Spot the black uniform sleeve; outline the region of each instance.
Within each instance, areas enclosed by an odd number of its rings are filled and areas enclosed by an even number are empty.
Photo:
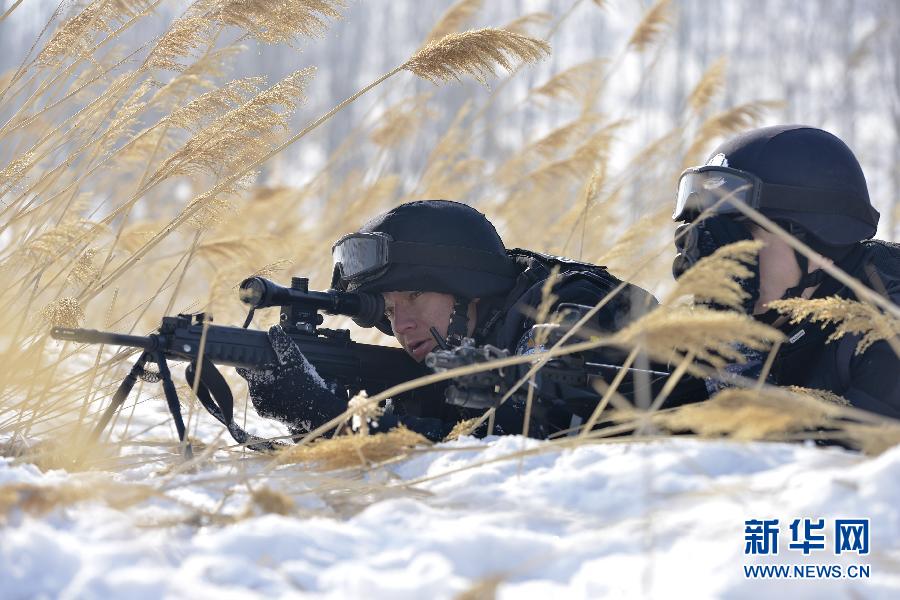
[[[845,398],[855,407],[900,420],[900,359],[889,344],[885,340],[874,344],[860,355],[855,355],[850,362],[850,387],[844,394]]]

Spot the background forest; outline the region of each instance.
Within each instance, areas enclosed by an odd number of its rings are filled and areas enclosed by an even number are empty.
[[[829,485],[844,474],[880,502],[870,515],[879,528],[896,526],[898,426],[827,402],[809,390],[748,389],[686,412],[656,412],[666,397],[655,398],[649,414],[613,401],[632,437],[619,446],[600,435],[541,443],[515,438],[484,442],[466,438],[434,446],[410,437],[350,436],[303,445],[269,462],[230,445],[182,384],[178,389],[200,457],[196,473],[183,466],[159,387],[142,381],[101,445],[85,436],[125,373],[130,352],[56,342],[48,338],[49,325],[75,325],[144,335],[173,313],[210,311],[218,324],[241,324],[245,315],[235,287],[252,273],[286,282],[291,275],[308,276],[313,289],[328,288],[331,242],[392,205],[419,198],[447,198],[473,204],[495,223],[507,244],[593,261],[655,292],[665,304],[658,318],[615,338],[617,345],[658,354],[683,370],[726,350],[735,339],[762,345],[767,333],[740,320],[691,311],[685,300],[699,291],[671,278],[673,190],[681,169],[701,163],[722,138],[754,126],[795,121],[827,129],[845,140],[861,160],[881,222],[878,237],[895,240],[900,229],[900,4],[891,0],[745,1],[511,0],[507,1],[167,0],[1,0],[0,15],[0,437],[6,461],[0,471],[0,516],[10,523],[0,574],[18,583],[13,595],[122,593],[144,576],[148,598],[171,591],[171,569],[182,569],[193,595],[239,586],[264,594],[314,590],[393,597],[423,590],[402,581],[430,582],[439,597],[471,589],[493,593],[507,579],[536,594],[560,589],[585,595],[653,589],[654,577],[680,582],[686,564],[653,562],[658,547],[678,547],[678,521],[698,522],[698,506],[718,519],[701,537],[684,539],[684,551],[738,560],[719,540],[752,507],[762,513],[783,505],[811,515],[815,484],[731,506],[730,476],[743,491],[785,487],[768,469],[801,474],[818,470]],[[842,431],[876,459],[789,446],[670,441],[644,445],[674,429],[743,440],[795,440],[808,428],[832,426],[849,414],[858,422]],[[445,528],[428,540],[389,538],[370,571],[362,536],[387,522],[399,531],[426,529],[446,519]],[[283,435],[283,428],[246,410],[244,381],[230,375],[243,424],[260,434]],[[264,573],[249,582],[210,575],[231,551]],[[866,308],[850,326],[895,340],[897,319]],[[156,571],[138,574],[112,556],[118,542],[135,538],[134,560],[152,555]],[[818,498],[822,514],[861,509],[863,496],[835,491]],[[592,580],[594,558],[625,567],[626,588]],[[461,517],[474,528],[485,518],[501,533],[461,541],[453,529]],[[747,591],[742,579],[724,575],[703,580],[707,594]],[[177,543],[145,531],[170,532],[205,558],[184,570]],[[393,340],[333,317],[325,325],[351,328],[355,340],[392,344]],[[896,542],[872,558],[882,572],[898,572]],[[57,578],[32,582],[45,555],[54,555]],[[514,540],[523,526],[540,549],[529,555]],[[524,497],[532,495],[548,520],[531,523]],[[512,513],[482,512],[491,497],[509,500]],[[480,543],[497,550],[495,560],[474,566]],[[97,552],[99,568],[77,558],[81,543]],[[887,593],[900,585],[895,576],[866,590]],[[265,328],[278,314],[261,310],[252,326]],[[89,502],[100,508],[46,518]],[[93,526],[111,519],[115,526],[95,534]],[[346,538],[313,530],[337,527]],[[283,527],[295,537],[277,543]],[[405,509],[413,520],[392,522]],[[605,487],[622,474],[622,488]]]

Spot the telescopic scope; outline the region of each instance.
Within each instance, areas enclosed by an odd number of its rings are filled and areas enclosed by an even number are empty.
[[[293,277],[291,287],[285,287],[265,278],[256,276],[245,279],[240,285],[239,296],[241,301],[254,309],[272,307],[295,306],[306,309],[319,310],[329,314],[351,316],[360,326],[371,327],[381,318],[384,312],[384,301],[381,294],[344,292],[336,290],[322,292],[308,291],[308,278]]]

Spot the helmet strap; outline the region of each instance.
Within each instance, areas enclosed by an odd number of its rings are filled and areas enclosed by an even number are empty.
[[[796,260],[801,272],[801,276],[797,285],[788,289],[784,294],[781,299],[795,298],[800,297],[803,291],[807,288],[819,285],[823,281],[825,273],[820,268],[808,273],[809,262],[807,257],[795,250],[794,252]]]
[[[461,345],[464,338],[468,337],[468,313],[469,299],[458,296],[454,296],[454,305],[453,310],[448,328],[447,342],[452,346],[456,347]]]

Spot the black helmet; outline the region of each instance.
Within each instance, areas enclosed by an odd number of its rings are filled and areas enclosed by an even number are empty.
[[[447,293],[461,300],[505,295],[513,286],[520,269],[507,255],[505,247],[495,228],[482,213],[464,204],[445,200],[422,200],[403,204],[370,220],[357,232],[343,237],[333,245],[334,266],[332,287],[341,290],[375,293],[394,291],[421,291]],[[384,331],[383,323],[378,327]]]
[[[795,225],[812,235],[813,246],[846,246],[872,237],[876,233],[879,214],[871,204],[863,171],[851,150],[837,137],[820,129],[798,125],[783,125],[756,129],[741,134],[721,144],[712,154],[705,167],[690,169],[682,176],[682,182],[692,172],[702,175],[705,168],[715,172],[716,167],[724,167],[726,179],[730,171],[753,175],[760,183],[756,192],[756,208],[771,219]]]

